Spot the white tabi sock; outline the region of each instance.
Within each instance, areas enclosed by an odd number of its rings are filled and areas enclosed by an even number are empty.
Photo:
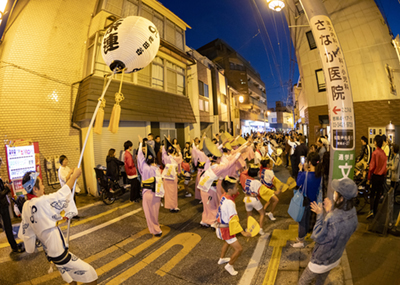
[[[225,267],[225,270],[229,272],[232,276],[234,276],[238,274],[238,272],[234,270],[233,266],[228,263]]]
[[[230,258],[220,258],[218,262],[219,265],[227,263],[230,261]]]

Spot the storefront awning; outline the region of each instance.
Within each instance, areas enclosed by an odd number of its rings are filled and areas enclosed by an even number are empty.
[[[196,123],[196,121],[189,98],[180,95],[176,95],[159,90],[124,82],[122,88],[122,92],[125,98],[121,103],[121,121],[142,121],[188,123]],[[101,96],[103,85],[103,78],[96,76],[89,76],[81,82],[76,100],[73,115],[73,122],[78,123],[86,120],[91,119],[99,98]],[[115,102],[114,95],[119,89],[120,80],[113,80],[110,85],[105,96],[106,101],[105,114],[104,120],[109,120]]]

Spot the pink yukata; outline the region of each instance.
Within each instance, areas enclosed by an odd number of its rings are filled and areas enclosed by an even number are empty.
[[[164,202],[164,207],[167,209],[177,209],[178,207],[178,179],[176,174],[174,180],[163,179],[164,191],[165,191]],[[180,153],[178,157],[174,157],[170,155],[165,151],[165,147],[163,145],[162,150],[162,158],[164,165],[171,164],[177,165],[178,169],[179,172],[180,170],[180,165],[183,161],[182,156]]]
[[[197,188],[200,178],[201,174],[206,170],[208,169],[211,163],[208,157],[201,151],[196,147],[194,143],[193,142],[192,155],[194,163],[196,167],[198,163],[204,163],[204,167],[205,168],[201,169],[198,168],[195,185],[195,199],[200,200],[202,200],[201,195],[201,190]]]
[[[160,197],[156,197],[155,192],[149,189],[143,189],[142,192],[143,198],[142,205],[144,212],[148,228],[150,233],[154,235],[162,232],[158,221],[159,211],[160,207],[161,199]],[[141,142],[139,149],[137,157],[138,167],[142,177],[142,181],[146,180],[153,177],[161,176],[160,169],[156,166],[150,166],[145,162],[145,158],[142,151],[142,144]]]
[[[201,191],[201,196],[203,204],[202,222],[210,225],[214,223],[216,219],[219,203],[217,191],[217,185],[210,187],[209,192]],[[215,164],[210,166],[215,175],[219,177],[225,177],[230,170],[230,168],[234,166],[237,159],[238,159],[239,155],[235,155],[227,164]],[[207,169],[203,170],[206,171]]]
[[[228,174],[228,176],[238,178],[239,176],[237,171],[243,167],[240,161],[242,158],[243,160],[243,154],[240,154],[239,158],[235,160],[235,156],[238,152],[239,154],[243,149],[247,147],[247,144],[245,144],[235,150],[232,150],[230,154],[228,155],[224,153],[221,159],[221,164],[228,164],[233,158],[234,162],[232,166],[222,175],[224,176],[219,176],[219,179],[217,183],[217,189],[218,201],[220,201],[222,196],[225,192],[222,187],[222,181]]]

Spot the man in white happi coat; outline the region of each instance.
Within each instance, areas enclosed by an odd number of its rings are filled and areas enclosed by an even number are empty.
[[[22,221],[18,236],[25,244],[26,252],[33,253],[36,247],[36,239],[40,240],[48,260],[54,263],[61,274],[64,281],[75,285],[79,282],[90,284],[97,284],[98,277],[94,268],[68,251],[63,234],[60,229],[55,223],[63,218],[60,213],[65,212],[65,218],[70,219],[79,213],[73,200],[71,190],[76,180],[81,174],[81,169],[76,168],[67,182],[61,189],[54,193],[47,195],[44,194],[44,186],[37,172],[29,172],[25,173],[22,183],[24,188],[30,195],[31,199],[24,204],[22,214]]]

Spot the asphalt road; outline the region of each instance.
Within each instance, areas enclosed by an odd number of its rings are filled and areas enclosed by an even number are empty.
[[[223,242],[217,238],[214,231],[200,226],[202,207],[193,197],[184,198],[185,190],[180,190],[179,195],[179,207],[181,211],[177,213],[171,213],[164,208],[160,209],[159,221],[162,225],[163,235],[160,239],[149,234],[141,204],[129,202],[127,193],[111,205],[105,205],[94,198],[78,197],[78,202],[80,221],[72,221],[70,251],[93,266],[99,275],[99,284],[161,284],[165,285],[192,284],[237,284],[241,285],[276,284],[296,284],[302,272],[307,265],[314,243],[309,239],[305,249],[293,249],[288,245],[297,235],[296,223],[288,216],[287,211],[292,194],[289,190],[279,197],[280,201],[274,214],[277,220],[273,222],[266,218],[264,224],[264,229],[267,233],[264,237],[245,238],[239,234],[238,239],[243,247],[243,252],[234,267],[240,273],[236,276],[231,276],[224,269],[224,265],[217,264]],[[54,266],[54,273],[47,273],[50,266],[42,250],[32,254],[12,254],[3,232],[0,236],[0,284],[65,284]],[[348,264],[343,264],[331,272],[328,284],[352,284],[345,281],[350,276],[345,273]],[[246,216],[243,200],[244,196],[242,192],[236,200],[237,209],[243,228],[245,228]],[[282,182],[290,176],[287,169],[280,167],[274,173]],[[254,211],[253,216],[258,220],[258,213]],[[65,224],[61,225],[65,233]]]

